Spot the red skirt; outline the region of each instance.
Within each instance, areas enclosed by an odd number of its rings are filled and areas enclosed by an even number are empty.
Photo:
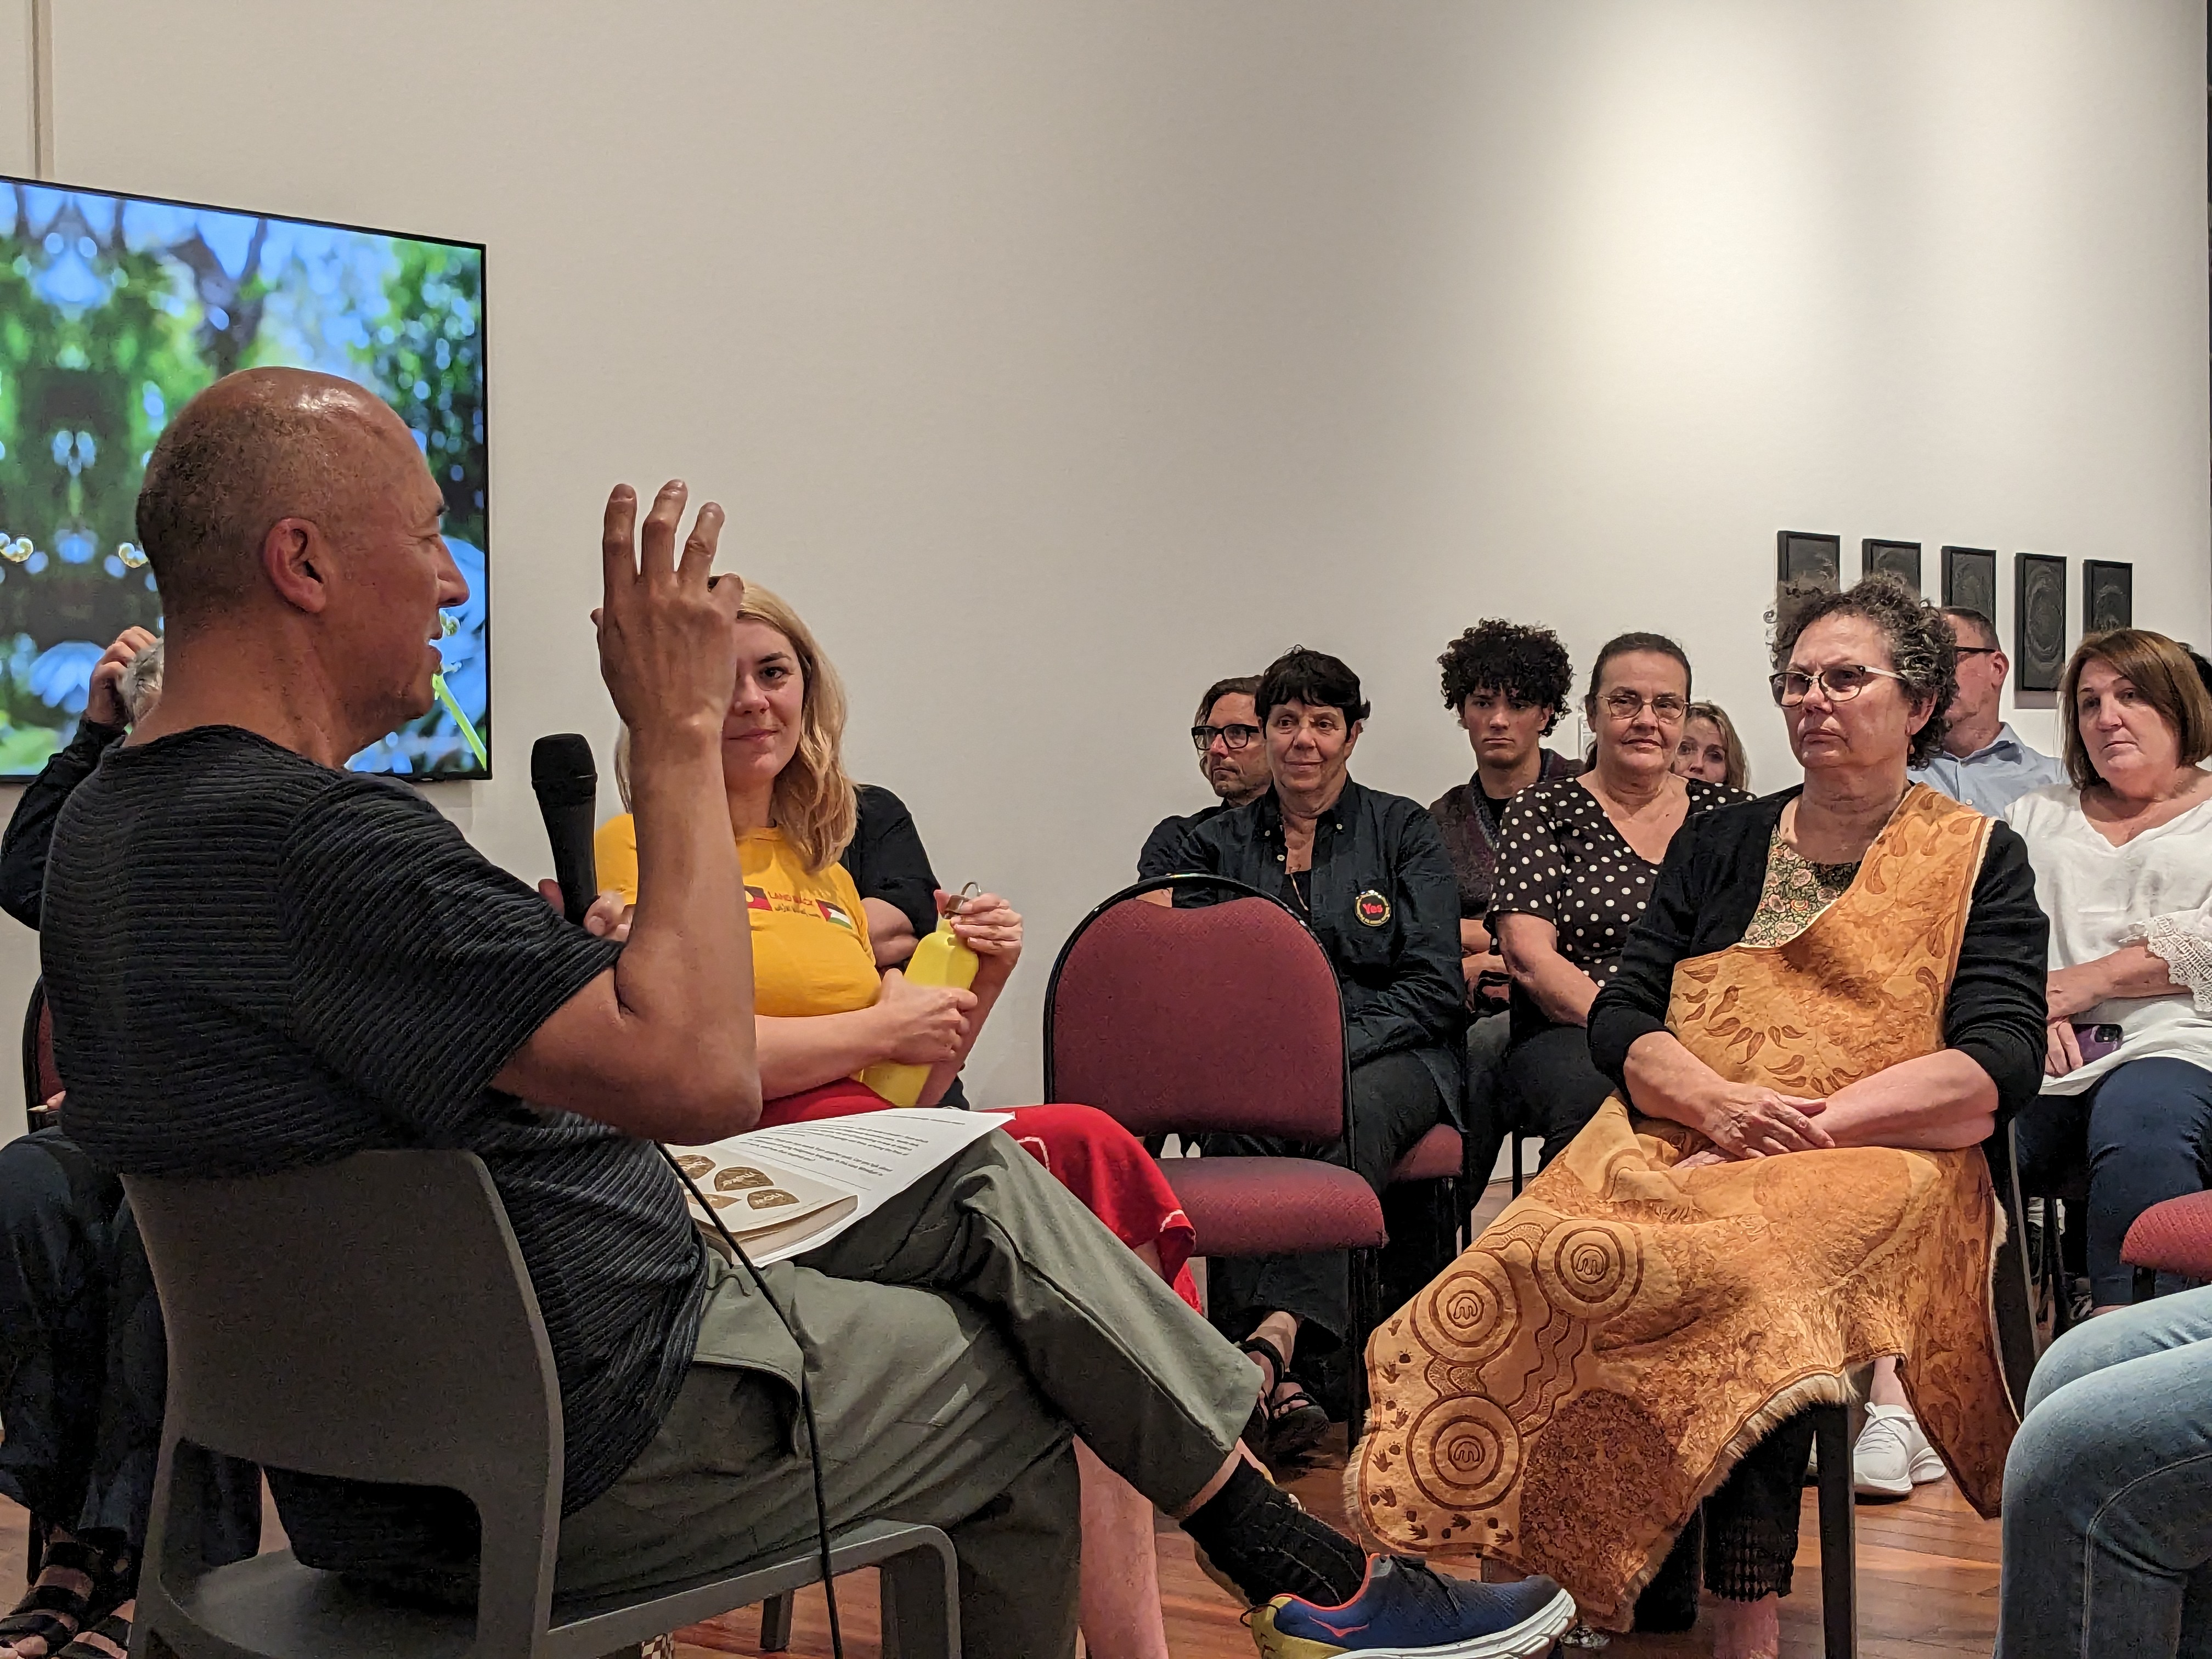
[[[1134,1137],[1104,1113],[1081,1104],[1044,1104],[1010,1109],[1006,1131],[1128,1248],[1152,1243],[1172,1288],[1195,1310],[1200,1306],[1188,1263],[1195,1242],[1194,1231],[1153,1159]],[[885,1109],[890,1103],[857,1080],[843,1079],[764,1103],[759,1127],[842,1116]]]

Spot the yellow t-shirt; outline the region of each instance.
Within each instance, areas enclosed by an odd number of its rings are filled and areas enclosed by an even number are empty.
[[[822,872],[806,872],[795,849],[777,829],[749,832],[737,838],[752,937],[756,1012],[763,1016],[792,1018],[850,1012],[873,1005],[880,983],[861,902],[849,872],[835,861]],[[628,902],[636,902],[638,876],[634,819],[626,813],[603,824],[595,835],[596,872],[600,889],[621,891]]]

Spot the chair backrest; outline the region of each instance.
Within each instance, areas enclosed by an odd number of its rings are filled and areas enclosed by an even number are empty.
[[[1322,1146],[1345,1133],[1348,1091],[1341,994],[1322,945],[1285,907],[1262,895],[1212,878],[1174,877],[1139,884],[1107,900],[1080,924],[1060,951],[1046,997],[1046,1097],[1097,1107],[1139,1135],[1214,1129],[1267,1133]],[[1145,896],[1185,887],[1237,888],[1243,896],[1195,908],[1171,908]]]
[[[21,1048],[26,1110],[35,1111],[64,1088],[54,1059],[52,1014],[41,979],[34,982],[26,1012]]]
[[[314,1169],[241,1179],[123,1178],[149,1258],[167,1326],[168,1364],[164,1467],[177,1440],[276,1468],[347,1479],[455,1488],[476,1505],[483,1530],[478,1645],[526,1652],[549,1612],[561,1496],[562,1421],[557,1375],[527,1272],[487,1169],[473,1154],[458,1152],[373,1152]]]

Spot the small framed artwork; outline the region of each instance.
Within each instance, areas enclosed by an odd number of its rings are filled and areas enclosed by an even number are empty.
[[[2083,562],[2083,623],[2085,633],[2132,626],[2132,567],[2131,563],[2085,559]]]
[[[1862,542],[1862,576],[1884,573],[1896,575],[1917,593],[1921,590],[1921,544],[1916,542],[1891,541],[1867,538]]]
[[[1837,592],[1841,586],[1840,543],[1839,535],[1784,531],[1778,534],[1778,581],[1808,591]]]
[[[1974,610],[1988,618],[1995,628],[1997,612],[1997,557],[1996,550],[1947,546],[1942,550],[1942,602],[1945,606]]]
[[[2066,657],[2066,560],[2063,556],[2016,554],[2015,642],[2014,663],[2021,690],[2048,693],[2057,690]]]

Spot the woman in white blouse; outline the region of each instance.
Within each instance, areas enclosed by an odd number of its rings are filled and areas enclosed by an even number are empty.
[[[2212,752],[2212,700],[2184,647],[2159,634],[2125,628],[2085,637],[2067,666],[2059,696],[2069,784],[2044,788],[2015,801],[2004,816],[2026,842],[2051,928],[2046,1080],[2039,1101],[2018,1120],[2021,1160],[2031,1186],[2088,1167],[2088,1259],[2093,1304],[2100,1310],[2130,1301],[2131,1273],[2119,1256],[2129,1226],[2151,1204],[2205,1188],[2212,1168],[2212,774],[2197,764]]]

